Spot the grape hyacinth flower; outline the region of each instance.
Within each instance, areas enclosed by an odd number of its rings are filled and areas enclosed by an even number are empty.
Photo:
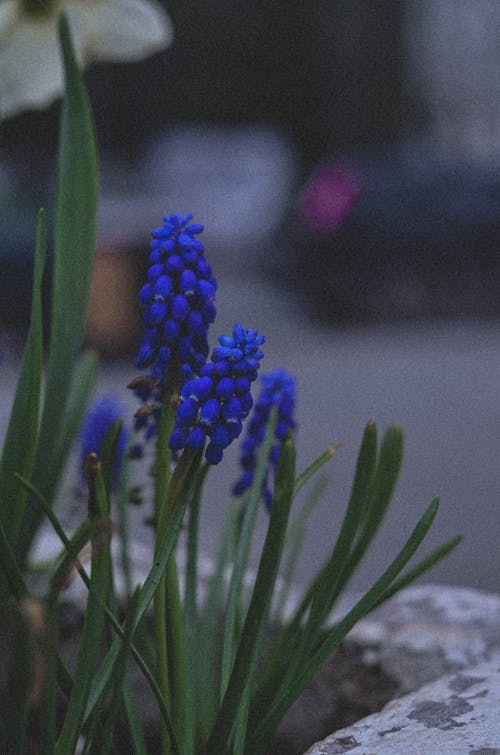
[[[192,214],[165,215],[162,227],[153,230],[149,262],[148,279],[139,292],[139,296],[144,332],[135,364],[139,368],[151,367],[150,375],[135,382],[132,387],[143,402],[151,402],[158,407],[149,412],[139,413],[136,422],[136,429],[146,428],[146,438],[154,433],[163,399],[163,395],[168,373],[173,387],[178,389],[182,383],[198,375],[208,356],[207,332],[216,315],[214,301],[217,284],[211,269],[204,256],[204,246],[197,236],[204,229],[199,223],[191,223]]]
[[[83,476],[85,461],[90,452],[99,455],[104,438],[113,424],[124,416],[123,408],[113,395],[104,395],[93,404],[86,414],[80,432],[80,468]],[[123,427],[118,440],[113,471],[113,485],[118,482],[128,437],[127,431]]]
[[[261,376],[262,390],[252,412],[248,426],[247,434],[241,446],[241,452],[240,463],[243,471],[240,477],[234,485],[232,491],[234,495],[242,495],[252,484],[257,460],[258,450],[264,439],[266,428],[272,409],[277,406],[277,422],[274,434],[275,442],[271,448],[269,458],[269,465],[264,477],[262,494],[266,505],[269,510],[272,500],[272,494],[268,482],[270,468],[275,470],[278,462],[282,444],[289,432],[295,429],[296,425],[293,417],[295,406],[295,379],[283,369],[279,369],[274,372]]]
[[[217,464],[222,460],[224,450],[241,433],[243,421],[252,408],[253,402],[250,390],[252,382],[256,379],[259,366],[263,353],[260,348],[265,339],[254,330],[244,328],[241,324],[236,324],[231,336],[221,336],[218,341],[220,345],[213,350],[211,361],[200,370],[200,376],[185,383],[181,391],[181,402],[176,413],[174,429],[169,442],[172,451],[178,452],[186,448],[202,449],[208,437],[205,457],[209,464]]]

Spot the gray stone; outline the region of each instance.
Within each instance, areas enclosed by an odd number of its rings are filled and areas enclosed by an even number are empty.
[[[349,635],[349,639],[363,646],[366,663],[377,663],[398,683],[401,693],[409,692],[446,673],[466,668],[491,658],[492,654],[500,650],[500,596],[466,588],[437,585],[424,585],[408,588],[382,606],[356,626]]]
[[[357,755],[432,755],[444,753],[476,755],[500,755],[500,729],[498,712],[500,708],[500,652],[492,653],[491,659],[474,667],[470,672],[449,674],[436,681],[390,703],[380,712],[365,718],[353,725],[338,731],[310,748],[305,755],[332,755],[351,751]]]
[[[308,755],[322,755],[353,750],[360,755],[379,753],[484,753],[500,752],[500,727],[497,700],[500,694],[500,596],[469,589],[435,585],[424,585],[406,589],[364,619],[351,631],[347,643],[359,648],[363,665],[376,669],[383,680],[393,680],[392,698],[396,698],[385,707],[382,713],[376,713],[336,732],[308,750]],[[326,689],[336,684],[335,655],[313,683]],[[470,742],[463,737],[471,732]],[[399,696],[414,691],[407,697]]]

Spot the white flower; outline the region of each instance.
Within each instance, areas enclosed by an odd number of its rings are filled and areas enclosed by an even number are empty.
[[[58,39],[58,16],[63,10],[68,19],[76,55],[82,68],[95,60],[119,61],[136,60],[147,56],[167,46],[173,38],[171,20],[160,7],[149,0],[6,0],[0,3],[0,116],[6,118],[26,109],[46,107],[63,92],[63,72]]]

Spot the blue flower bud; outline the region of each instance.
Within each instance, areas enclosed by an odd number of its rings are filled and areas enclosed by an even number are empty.
[[[121,405],[113,395],[104,395],[92,405],[86,414],[80,432],[80,470],[83,478],[85,460],[90,453],[96,453],[99,457],[104,439],[114,423],[123,417],[124,413]],[[128,431],[123,428],[118,439],[112,477],[113,485],[118,483],[128,438]]]
[[[173,288],[173,282],[171,277],[167,275],[161,275],[156,281],[154,288],[154,294],[165,299],[171,295]]]
[[[199,420],[201,424],[205,425],[210,426],[214,425],[217,421],[219,416],[221,407],[219,401],[215,398],[211,398],[201,405],[200,411]]]
[[[169,442],[169,448],[172,450],[177,451],[181,450],[185,447],[187,439],[187,435],[186,431],[181,429],[177,427],[173,431],[170,437]]]
[[[223,457],[223,449],[210,441],[205,452],[205,457],[208,463],[214,465],[219,464]]]
[[[190,427],[195,421],[199,407],[196,401],[191,398],[189,398],[182,402],[179,406],[176,413],[176,426],[183,428]]]
[[[197,425],[192,428],[189,433],[186,444],[191,448],[197,450],[203,448],[206,438],[206,432],[201,426]]]
[[[186,269],[181,275],[179,281],[179,287],[181,291],[185,294],[194,294],[197,289],[198,285],[198,279],[196,274],[192,270]]]
[[[181,294],[176,294],[173,298],[171,307],[172,315],[175,320],[180,321],[186,319],[190,309],[189,303],[185,295]]]
[[[221,399],[226,400],[230,399],[233,395],[234,391],[234,382],[231,378],[227,377],[222,377],[218,382],[216,390],[216,394],[217,398]]]

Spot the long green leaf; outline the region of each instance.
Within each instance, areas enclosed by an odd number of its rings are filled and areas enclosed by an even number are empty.
[[[122,644],[115,668],[113,677],[114,691],[111,703],[104,725],[104,730],[100,744],[100,751],[103,755],[107,755],[111,748],[113,734],[123,698],[123,690],[127,671],[128,653],[131,645],[139,602],[140,588],[137,587],[131,599],[123,627],[124,633]]]
[[[241,591],[245,573],[247,569],[252,536],[254,531],[258,509],[262,499],[262,487],[266,470],[269,464],[269,455],[273,441],[277,420],[277,410],[273,409],[266,428],[266,433],[258,457],[251,488],[245,504],[240,535],[237,545],[230,584],[228,600],[224,622],[224,631],[221,668],[220,691],[220,701],[224,698],[233,666],[236,649],[240,639],[236,630],[238,612],[241,607]]]
[[[374,605],[371,610],[373,610],[401,590],[409,585],[435,565],[459,545],[463,539],[463,535],[459,534],[446,541],[435,549],[425,558],[401,577],[395,580]]]
[[[46,250],[46,227],[44,210],[40,210],[38,218],[34,267],[31,318],[25,351],[0,463],[0,517],[9,541],[15,550],[26,503],[26,493],[15,477],[15,472],[27,477],[31,475],[37,444],[40,394],[41,384],[43,336],[42,327],[42,303],[41,288]]]
[[[203,464],[198,471],[197,477],[189,507],[188,539],[186,565],[184,608],[184,630],[186,649],[186,677],[187,699],[185,715],[184,751],[186,755],[190,755],[195,751],[196,728],[196,721],[199,713],[196,698],[199,681],[198,640],[199,617],[198,610],[198,570],[199,516],[202,490],[204,481],[209,469],[209,464]]]
[[[196,628],[198,637],[196,658],[198,670],[196,696],[198,735],[200,740],[205,741],[208,737],[218,708],[219,698],[219,660],[213,650],[218,644],[227,589],[225,576],[228,572],[236,546],[237,535],[241,513],[241,501],[232,500],[229,505],[228,514],[225,518],[214,570],[209,582],[198,624]]]
[[[29,594],[29,591],[17,562],[14,552],[5,532],[2,522],[0,521],[0,570],[5,578],[8,586],[8,593],[19,601],[24,597]]]
[[[284,565],[280,575],[281,578],[278,601],[273,612],[273,622],[278,625],[282,625],[286,623],[285,615],[287,603],[292,589],[294,575],[297,567],[313,512],[318,506],[329,482],[325,476],[320,476],[306,499],[290,524],[284,556]]]
[[[296,479],[294,493],[294,497],[298,494],[304,485],[316,474],[319,469],[333,457],[342,444],[329,445],[326,450],[305,468]]]
[[[346,580],[342,578],[345,573],[345,567],[351,553],[351,549],[367,511],[370,486],[376,465],[377,437],[376,425],[371,421],[366,426],[357,462],[354,481],[347,509],[340,532],[331,555],[324,569],[321,570],[318,582],[315,588],[308,622],[310,647],[324,619],[332,609],[334,602]],[[386,507],[389,503],[393,488],[389,487],[391,494],[386,494],[384,501]],[[382,466],[384,472],[387,468],[387,463]],[[385,458],[382,452],[381,459]]]
[[[98,460],[89,457],[87,465],[87,476],[89,488],[89,517],[92,522],[102,522],[108,531],[101,532],[91,540],[92,556],[91,580],[78,660],[72,692],[67,706],[65,718],[55,751],[56,755],[64,755],[74,752],[81,729],[94,671],[103,629],[111,563],[109,543],[110,527],[108,516],[109,507],[103,478]]]
[[[268,622],[270,608],[285,540],[290,509],[293,497],[295,474],[295,453],[292,439],[288,438],[283,444],[278,464],[269,525],[260,560],[254,587],[232,671],[222,704],[205,751],[211,753],[221,753],[229,752],[229,742],[234,723],[237,719],[241,701],[245,703],[246,697],[245,692],[253,675],[264,630]]]
[[[63,15],[60,25],[60,42],[63,55],[65,78],[65,96],[63,104],[60,132],[52,304],[50,337],[46,389],[34,478],[35,486],[52,502],[59,478],[54,479],[54,469],[62,471],[58,454],[72,378],[82,340],[95,250],[98,187],[97,170],[97,156],[90,108],[82,76],[75,57],[68,24]],[[32,508],[23,529],[22,546],[23,561],[40,521],[40,511]]]
[[[35,682],[36,644],[35,630],[28,605],[23,603],[11,605],[11,636],[10,640],[11,650],[9,661],[8,688],[8,693],[5,697],[2,713],[2,723],[4,727],[2,734],[2,751],[8,755],[24,755],[27,751],[27,732],[29,716],[29,698]]]
[[[401,427],[393,426],[388,428],[384,436],[378,460],[370,486],[369,497],[366,502],[364,511],[360,512],[362,517],[362,524],[355,543],[343,570],[342,574],[337,583],[335,595],[337,595],[344,589],[378,531],[392,498],[401,467],[403,452],[403,433]]]

